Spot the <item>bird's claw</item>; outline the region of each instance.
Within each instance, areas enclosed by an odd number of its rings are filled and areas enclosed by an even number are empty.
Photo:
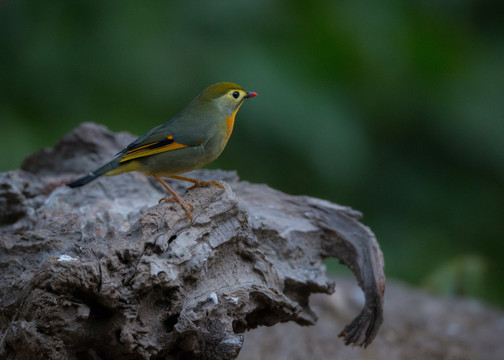
[[[186,213],[186,216],[190,219],[191,223],[193,221],[192,214],[193,209],[194,211],[194,206],[190,203],[181,199],[182,200],[179,200],[169,196],[166,197],[162,198],[161,198],[158,203],[159,205],[163,202],[175,202],[179,203]]]
[[[206,181],[198,180],[195,184],[186,190],[186,194],[189,191],[199,187],[203,187],[214,186],[218,187],[224,191],[226,191],[225,187],[218,181],[214,180],[210,181]]]

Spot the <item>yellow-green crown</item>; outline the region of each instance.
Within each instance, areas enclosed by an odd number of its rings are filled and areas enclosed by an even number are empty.
[[[222,96],[231,90],[240,90],[244,91],[242,87],[236,84],[229,82],[220,82],[222,83],[217,83],[210,86],[204,90],[203,89],[202,93],[198,96],[206,99],[214,99]]]

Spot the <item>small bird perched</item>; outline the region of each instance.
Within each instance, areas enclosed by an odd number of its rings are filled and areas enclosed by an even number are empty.
[[[257,96],[256,92],[248,92],[236,84],[224,82],[215,84],[210,86],[202,92],[178,114],[166,122],[154,128],[138,138],[117,154],[112,160],[88,175],[68,184],[72,188],[83,186],[102,175],[111,176],[133,171],[137,171],[152,176],[162,184],[173,196],[160,199],[159,204],[163,201],[177,201],[186,212],[191,221],[193,206],[184,200],[170,187],[162,180],[160,176],[191,182],[195,184],[187,190],[202,186],[217,186],[224,190],[226,189],[217,181],[205,181],[184,177],[178,175],[201,167],[217,158],[225,147],[232,132],[236,114],[245,99]]]

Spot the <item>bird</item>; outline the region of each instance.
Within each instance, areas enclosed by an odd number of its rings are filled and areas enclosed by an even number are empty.
[[[185,211],[192,223],[193,205],[181,198],[161,177],[165,177],[194,183],[187,191],[203,186],[217,186],[225,191],[224,186],[217,181],[206,181],[180,176],[182,174],[200,168],[216,159],[224,149],[232,133],[237,112],[245,100],[257,96],[256,92],[246,91],[239,85],[228,82],[222,82],[211,85],[204,90],[181,111],[169,120],[145,133],[116,154],[114,158],[102,166],[85,176],[67,184],[71,188],[83,186],[103,175],[112,176],[134,171],[152,176],[172,195],[161,198],[158,203],[177,201]]]

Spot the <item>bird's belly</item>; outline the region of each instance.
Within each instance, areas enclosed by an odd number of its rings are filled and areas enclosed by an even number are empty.
[[[140,164],[138,171],[149,174],[155,174],[167,177],[176,175],[191,171],[202,167],[208,163],[216,159],[220,154],[225,145],[220,146],[212,141],[208,142],[199,146],[179,149],[162,153],[149,156],[144,158],[136,159]]]

